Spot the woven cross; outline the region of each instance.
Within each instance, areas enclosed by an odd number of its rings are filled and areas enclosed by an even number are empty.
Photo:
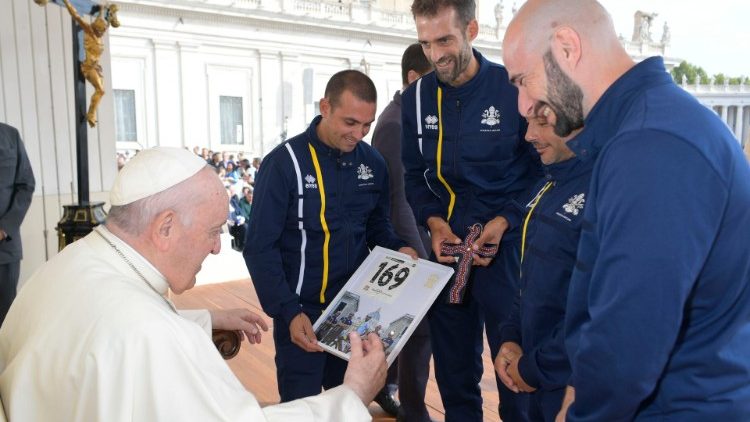
[[[482,225],[477,223],[469,227],[468,232],[463,242],[459,243],[449,243],[443,242],[441,246],[441,255],[446,256],[454,256],[456,259],[456,270],[450,287],[449,296],[449,303],[454,304],[458,304],[462,303],[471,270],[474,254],[484,258],[490,258],[495,256],[498,250],[498,244],[486,244],[481,246],[477,251],[473,251],[473,244],[481,234],[483,229]]]

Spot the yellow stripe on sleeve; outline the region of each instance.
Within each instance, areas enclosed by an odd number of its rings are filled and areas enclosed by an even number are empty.
[[[329,265],[329,254],[330,232],[325,217],[326,198],[322,174],[319,162],[314,148],[312,144],[308,144],[316,174],[319,190],[321,204],[320,211],[320,219],[324,234],[323,257],[323,267],[322,282],[320,294],[320,302],[321,304],[325,303],[325,293],[328,281]]]
[[[450,221],[455,203],[455,193],[442,175],[441,167],[442,155],[443,127],[443,123],[441,110],[442,94],[442,89],[438,86],[437,97],[438,123],[439,127],[438,141],[436,157],[437,173],[438,180],[444,185],[450,196],[447,217],[447,221]]]
[[[524,221],[522,232],[522,237],[521,252],[520,263],[522,264],[524,259],[525,251],[525,246],[527,230],[528,224],[533,213],[537,205],[540,201],[542,196],[545,194],[548,189],[554,185],[553,181],[548,181],[531,201],[531,207]],[[519,265],[519,272],[521,267]]]

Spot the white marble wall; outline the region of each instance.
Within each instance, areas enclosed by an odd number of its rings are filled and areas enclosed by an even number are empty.
[[[336,71],[353,68],[368,71],[379,92],[378,112],[382,110],[400,87],[400,58],[405,47],[417,39],[412,23],[408,30],[396,28],[380,28],[351,21],[332,23],[278,11],[268,12],[235,9],[189,10],[121,3],[120,20],[123,24],[111,37],[113,59],[116,66],[113,81],[115,89],[141,89],[136,94],[137,116],[145,118],[147,123],[137,122],[139,143],[144,147],[156,145],[205,146],[215,150],[243,151],[252,156],[263,156],[279,143],[281,133],[286,129],[288,137],[303,131],[315,113],[315,103],[322,97],[326,82]],[[228,146],[220,143],[218,100],[219,95],[242,96],[245,115],[244,145]],[[500,57],[499,43],[477,42],[477,46],[494,61]],[[130,71],[120,72],[119,65],[133,69],[143,66],[142,77]],[[261,7],[264,3],[253,4],[245,7]],[[139,145],[118,145],[120,149]],[[296,11],[296,1],[288,7]]]

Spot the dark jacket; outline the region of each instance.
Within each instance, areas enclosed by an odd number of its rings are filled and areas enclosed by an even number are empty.
[[[388,175],[384,161],[378,152],[364,142],[359,142],[352,152],[344,154],[323,144],[318,138],[315,129],[320,121],[318,115],[305,132],[279,145],[265,157],[257,178],[244,255],[253,283],[264,311],[274,318],[282,317],[288,325],[304,306],[322,310],[331,301],[369,253],[368,249],[377,245],[392,249],[398,249],[406,245],[394,234],[388,215]]]
[[[402,158],[404,163],[406,194],[419,224],[425,225],[429,216],[441,216],[449,222],[454,233],[463,238],[468,226],[477,223],[483,224],[497,216],[504,207],[541,177],[538,161],[531,148],[523,139],[527,122],[517,112],[517,89],[509,82],[507,72],[503,66],[488,61],[474,49],[474,54],[479,63],[478,73],[468,82],[456,88],[438,81],[434,72],[427,74],[405,90],[402,96]],[[438,163],[444,183],[438,179]],[[440,107],[438,112],[438,90],[441,96]],[[439,152],[441,156],[440,163],[436,160]],[[441,141],[438,135],[443,127]]]
[[[737,141],[718,117],[672,81],[658,56],[637,64],[608,88],[586,117],[584,131],[568,144],[581,160],[595,161],[579,246],[578,261],[571,280],[566,319],[566,344],[572,367],[571,383],[577,390],[567,421],[657,420],[662,421],[750,421],[750,199],[750,169]]]
[[[20,261],[22,257],[22,248],[20,232],[20,226],[30,206],[35,187],[35,181],[31,166],[18,131],[13,127],[0,123],[0,229],[6,233],[7,237],[0,242],[0,264],[5,264]]]
[[[419,256],[424,259],[428,259],[431,246],[425,228],[417,225],[413,212],[406,198],[404,187],[404,170],[401,155],[401,93],[397,92],[378,118],[377,124],[373,132],[372,146],[381,153],[387,165],[389,177],[390,206],[390,216],[396,234],[416,250]]]
[[[519,371],[525,382],[535,388],[549,391],[565,387],[570,377],[570,367],[565,349],[564,321],[570,277],[574,268],[584,209],[586,205],[591,173],[592,163],[571,159],[545,167],[546,176],[537,184],[516,208],[524,246],[524,252],[521,267],[521,287],[509,318],[501,327],[501,342],[512,341],[521,345],[524,353],[519,362]],[[533,210],[524,229],[526,218],[533,205]]]

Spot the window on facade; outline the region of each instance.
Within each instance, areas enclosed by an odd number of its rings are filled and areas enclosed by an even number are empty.
[[[243,144],[243,112],[242,97],[220,96],[220,115],[221,137],[221,144],[232,145]]]
[[[136,118],[135,97],[135,90],[129,90],[115,89],[114,94],[115,126],[116,138],[116,142],[137,142]]]

